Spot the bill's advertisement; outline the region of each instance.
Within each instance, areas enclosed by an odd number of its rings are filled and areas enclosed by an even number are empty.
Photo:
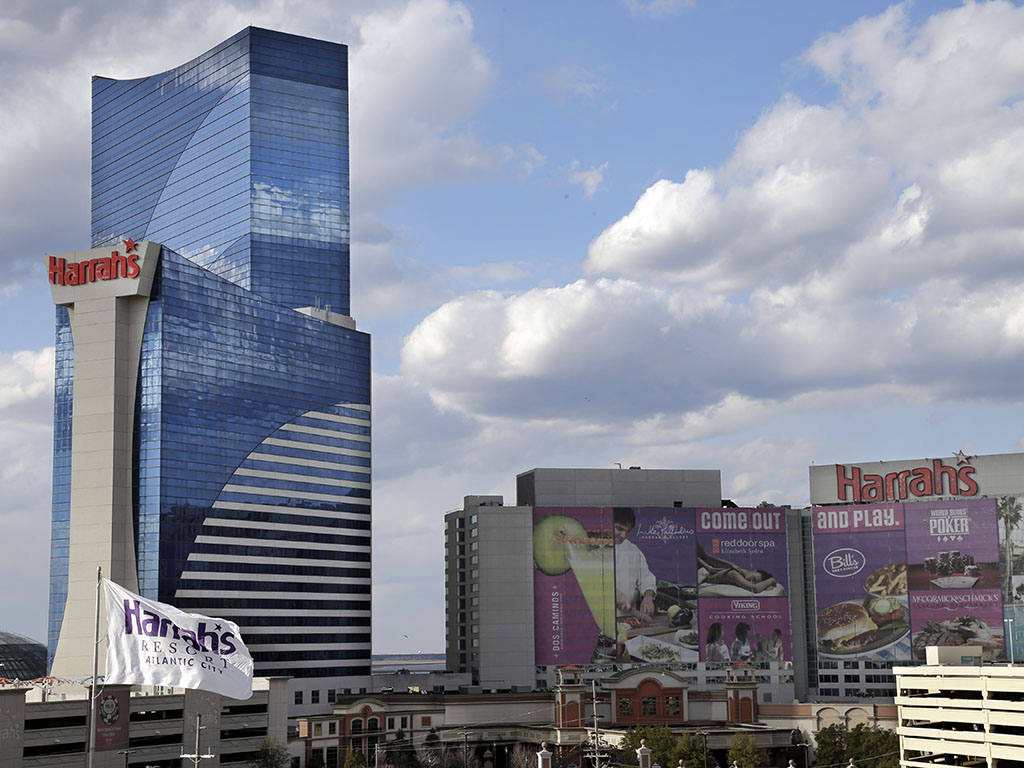
[[[906,548],[903,504],[889,504],[878,506],[861,505],[815,508],[813,512],[817,634],[819,655],[854,659],[903,660],[910,657]]]

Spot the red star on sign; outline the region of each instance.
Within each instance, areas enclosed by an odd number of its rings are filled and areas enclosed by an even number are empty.
[[[133,239],[129,237],[129,238],[122,241],[126,248],[126,253],[130,252],[136,249],[137,245]]]

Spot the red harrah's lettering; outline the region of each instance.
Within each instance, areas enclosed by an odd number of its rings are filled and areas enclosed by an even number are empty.
[[[138,262],[139,254],[133,253],[123,255],[116,251],[111,251],[110,257],[90,259],[79,262],[68,262],[62,258],[50,256],[48,270],[50,284],[65,285],[78,285],[103,280],[138,277],[140,273]]]
[[[851,476],[847,477],[845,465],[836,465],[837,487],[837,496],[839,500],[860,503],[903,500],[910,497],[945,496],[977,496],[979,487],[973,476],[975,468],[971,465],[956,467],[946,465],[939,459],[934,459],[931,468],[922,467],[885,474],[862,474],[859,467],[851,467]],[[847,492],[852,490],[852,499],[848,498]]]

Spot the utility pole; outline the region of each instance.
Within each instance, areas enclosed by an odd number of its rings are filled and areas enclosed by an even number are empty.
[[[592,750],[585,755],[592,760],[592,768],[600,768],[602,759],[608,759],[609,755],[601,752],[601,740],[599,726],[598,722],[600,717],[597,711],[596,680],[592,680],[592,707],[593,729],[593,743]]]
[[[209,753],[205,754],[200,754],[200,736],[201,730],[206,727],[201,725],[201,715],[197,713],[196,719],[195,752],[192,754],[181,754],[180,757],[192,759],[194,766],[198,767],[202,759],[211,759],[215,756]]]

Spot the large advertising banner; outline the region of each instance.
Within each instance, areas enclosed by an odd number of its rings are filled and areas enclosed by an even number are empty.
[[[534,549],[534,603],[535,653],[536,663],[552,665],[615,662],[616,642],[614,556],[611,510],[598,508],[535,508],[533,537]]]
[[[537,664],[690,663],[706,657],[705,637],[712,624],[724,629],[731,645],[738,639],[737,660],[776,661],[791,660],[785,510],[775,509],[613,508],[534,508],[535,659]]]
[[[927,646],[950,646],[971,645],[983,647],[983,660],[992,661],[1005,658],[1003,627],[1003,609],[1000,590],[941,590],[910,593],[910,597],[914,658],[920,661],[925,660]]]
[[[697,662],[699,644],[695,557],[695,518],[693,509],[669,508],[614,508],[616,603],[620,662],[647,663]]]
[[[757,594],[763,597],[786,597],[788,593],[788,579],[785,516],[784,510],[770,508],[758,509],[696,509],[697,527],[697,546],[696,550],[698,591],[700,597],[739,597]]]
[[[930,645],[980,645],[983,649],[983,658],[988,661],[1004,658],[1004,628],[999,559],[999,535],[996,499],[979,499],[916,503],[906,505],[910,600],[914,658],[924,660],[926,647]]]
[[[999,542],[996,500],[992,499],[956,500],[908,504],[905,509],[906,516],[909,590],[913,592],[918,591],[956,589],[1000,589]]]
[[[888,504],[881,506],[852,506],[818,507],[813,510],[816,604],[817,648],[819,656],[862,660],[909,660],[911,652],[904,504]]]
[[[700,660],[721,663],[746,662],[750,663],[779,662],[791,659],[791,637],[788,598],[764,598],[756,597],[700,598],[700,623],[704,636]]]
[[[986,661],[1005,657],[999,521],[996,499],[955,500],[916,503],[814,507],[813,514],[818,651],[820,657],[878,660],[924,660],[926,646],[981,645]]]

